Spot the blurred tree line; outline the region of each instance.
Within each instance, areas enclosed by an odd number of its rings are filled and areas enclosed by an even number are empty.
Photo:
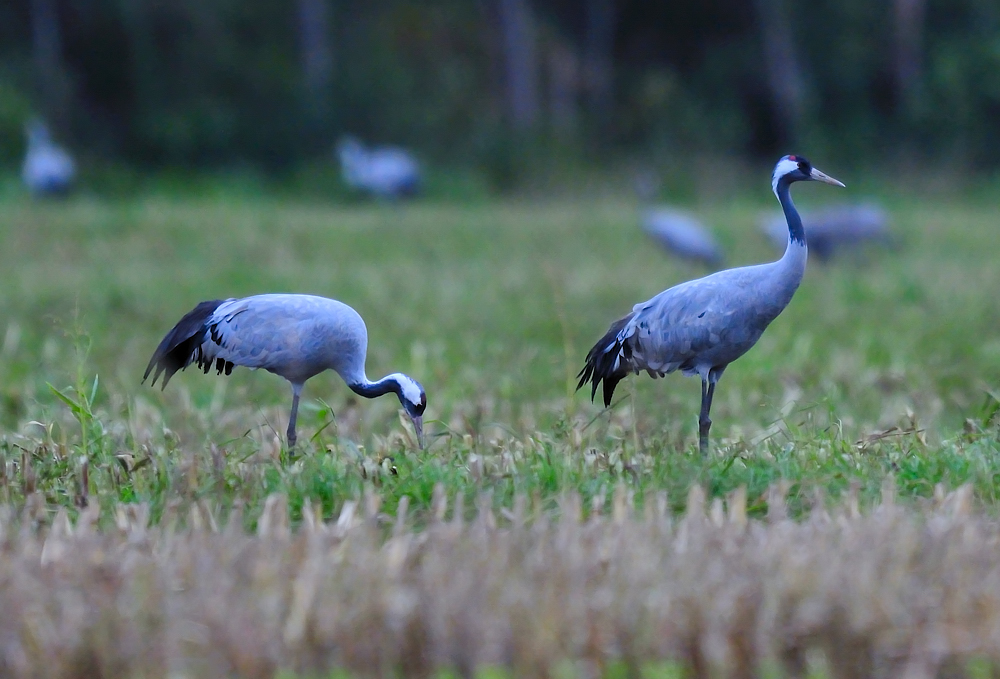
[[[140,166],[212,167],[239,164],[278,170],[329,155],[337,138],[348,131],[367,140],[409,145],[436,162],[504,167],[513,149],[529,146],[604,157],[608,153],[704,153],[770,157],[796,149],[818,156],[944,159],[965,167],[994,167],[1000,154],[1000,4],[997,0],[678,0],[291,0],[4,0],[0,5],[0,160],[10,163],[19,158],[23,120],[31,113],[42,114],[79,153]]]

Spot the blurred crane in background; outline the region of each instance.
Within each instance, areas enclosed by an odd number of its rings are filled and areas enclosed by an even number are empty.
[[[860,202],[833,206],[804,215],[802,219],[809,249],[820,261],[828,261],[839,254],[855,253],[869,246],[889,247],[893,242],[888,226],[888,215],[882,207],[872,202]],[[769,213],[761,218],[759,224],[761,230],[777,248],[782,246],[786,237],[786,226],[782,213]]]
[[[392,146],[383,146],[368,148],[358,139],[352,136],[345,136],[338,142],[337,149],[343,179],[350,188],[382,199],[397,199],[417,194],[421,188],[422,182],[419,164],[412,154],[404,149]]]
[[[53,141],[48,128],[41,119],[33,119],[26,125],[27,149],[22,168],[22,180],[30,192],[37,197],[64,195],[71,189],[75,179],[75,164],[69,153]]]
[[[724,258],[722,250],[709,229],[690,212],[670,206],[654,204],[659,189],[660,179],[654,171],[646,169],[637,173],[634,179],[634,188],[642,205],[639,219],[641,228],[646,233],[670,254],[681,259],[701,264],[712,270],[721,268]]]
[[[651,207],[643,210],[640,218],[641,226],[646,233],[669,252],[679,258],[703,264],[714,271],[722,266],[724,258],[720,247],[711,232],[691,213],[678,209],[666,207]]]

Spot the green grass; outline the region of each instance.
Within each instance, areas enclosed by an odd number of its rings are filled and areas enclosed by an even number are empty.
[[[768,486],[787,479],[793,511],[811,505],[817,489],[834,499],[854,485],[869,503],[892,473],[902,502],[921,503],[940,484],[949,489],[969,481],[986,509],[997,507],[998,431],[994,415],[1000,402],[1000,277],[994,205],[888,195],[886,199],[901,245],[896,251],[826,266],[811,263],[800,291],[752,351],[732,365],[720,383],[713,411],[713,454],[698,456],[695,435],[700,386],[695,379],[633,377],[621,384],[614,407],[606,412],[572,389],[590,344],[634,304],[702,271],[666,258],[638,231],[635,204],[604,197],[550,203],[511,200],[462,205],[340,206],[263,197],[203,198],[140,197],[115,203],[82,197],[51,205],[6,198],[0,247],[0,456],[4,460],[0,500],[18,504],[35,489],[52,505],[148,501],[155,516],[199,499],[226,510],[238,502],[252,525],[268,493],[287,493],[294,512],[309,497],[331,515],[347,500],[373,490],[390,513],[404,495],[417,518],[429,506],[436,483],[451,496],[490,492],[496,507],[508,506],[517,492],[536,496],[553,508],[564,493],[577,490],[589,502],[608,502],[615,485],[630,484],[639,503],[664,492],[677,509],[694,482],[719,497],[745,484],[751,512],[764,513]],[[331,373],[308,382],[300,417],[301,456],[291,461],[280,444],[291,396],[283,379],[239,369],[230,378],[179,373],[164,392],[139,384],[146,362],[163,334],[199,300],[268,291],[308,292],[335,297],[355,306],[369,324],[369,375],[403,371],[421,380],[428,393],[428,450],[416,452],[393,399],[359,400]],[[754,224],[773,201],[764,182],[751,198],[716,198],[702,209],[737,266],[776,257]],[[872,186],[841,192],[815,185],[795,187],[799,207],[865,195]]]

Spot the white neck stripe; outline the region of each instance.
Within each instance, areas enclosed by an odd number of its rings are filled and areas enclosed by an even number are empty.
[[[798,169],[798,163],[786,157],[780,160],[775,167],[772,177],[772,189],[777,197],[777,187],[779,182],[782,177]]]

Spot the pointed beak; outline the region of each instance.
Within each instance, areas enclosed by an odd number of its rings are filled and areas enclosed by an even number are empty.
[[[422,451],[425,447],[425,441],[423,433],[423,429],[422,416],[411,416],[411,420],[417,437],[418,445]]]
[[[813,167],[810,174],[810,178],[814,180],[819,181],[836,186],[846,188],[844,184],[838,180],[827,175]]]

